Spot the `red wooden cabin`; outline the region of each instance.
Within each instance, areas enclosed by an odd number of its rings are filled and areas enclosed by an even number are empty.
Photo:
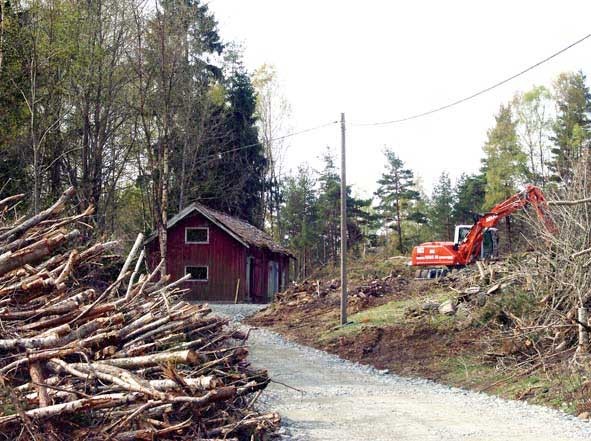
[[[217,211],[210,209],[199,203],[192,203],[167,222],[167,254],[166,258],[167,270],[171,275],[173,280],[177,280],[187,274],[192,274],[191,279],[184,283],[184,288],[191,289],[188,298],[195,300],[226,302],[234,302],[236,298],[240,302],[264,303],[272,300],[275,293],[283,289],[289,280],[289,259],[293,257],[287,249],[274,242],[267,234],[246,222]],[[157,237],[155,233],[146,240],[146,249],[149,265],[153,270],[161,259]]]

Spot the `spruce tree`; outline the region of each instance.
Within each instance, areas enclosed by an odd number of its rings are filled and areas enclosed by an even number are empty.
[[[484,204],[486,185],[486,176],[484,172],[469,175],[462,174],[456,184],[454,189],[455,197],[455,201],[453,209],[453,218],[455,224],[473,224],[475,214],[480,213]]]
[[[454,197],[451,181],[447,172],[442,172],[437,182],[434,186],[428,216],[430,226],[435,235],[438,240],[445,240],[449,241],[453,239],[454,233],[454,221],[453,217]]]
[[[591,110],[591,94],[586,84],[586,76],[581,72],[575,73],[564,73],[559,76],[554,85],[554,93],[557,110],[557,116],[553,128],[553,135],[551,139],[555,145],[551,151],[554,157],[549,167],[553,173],[553,180],[569,184],[573,175],[573,168],[583,154],[584,150],[589,148],[591,124],[590,116]]]

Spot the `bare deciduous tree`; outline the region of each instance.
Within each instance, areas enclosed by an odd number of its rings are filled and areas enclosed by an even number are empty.
[[[291,111],[290,106],[282,92],[275,67],[271,65],[264,64],[255,71],[253,83],[257,92],[257,113],[260,139],[263,145],[268,162],[266,174],[267,188],[264,203],[265,218],[269,226],[271,234],[278,238],[281,236],[280,219],[279,213],[281,201],[279,190],[279,180],[282,174],[286,145],[285,140],[279,138],[286,133],[289,127],[288,121]]]

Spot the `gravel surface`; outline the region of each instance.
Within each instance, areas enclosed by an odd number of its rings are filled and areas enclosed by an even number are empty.
[[[426,380],[404,378],[344,360],[324,352],[287,341],[276,333],[262,329],[251,330],[249,344],[252,364],[267,369],[274,380],[258,401],[264,409],[279,411],[284,423],[282,438],[288,440],[418,440],[422,441],[497,440],[543,441],[548,440],[591,440],[591,424],[557,411],[517,401],[510,401],[483,394],[445,386]],[[212,305],[215,312],[229,316],[238,321],[262,307],[257,305]]]

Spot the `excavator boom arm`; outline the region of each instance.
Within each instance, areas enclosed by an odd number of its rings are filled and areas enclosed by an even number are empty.
[[[474,260],[480,249],[484,234],[487,228],[491,228],[496,226],[500,220],[523,208],[527,205],[532,205],[536,211],[537,214],[549,231],[554,233],[557,229],[548,214],[546,200],[542,192],[539,188],[532,185],[527,185],[525,189],[493,207],[490,212],[485,214],[476,222],[462,242],[458,245],[457,262],[462,265],[469,264]]]

